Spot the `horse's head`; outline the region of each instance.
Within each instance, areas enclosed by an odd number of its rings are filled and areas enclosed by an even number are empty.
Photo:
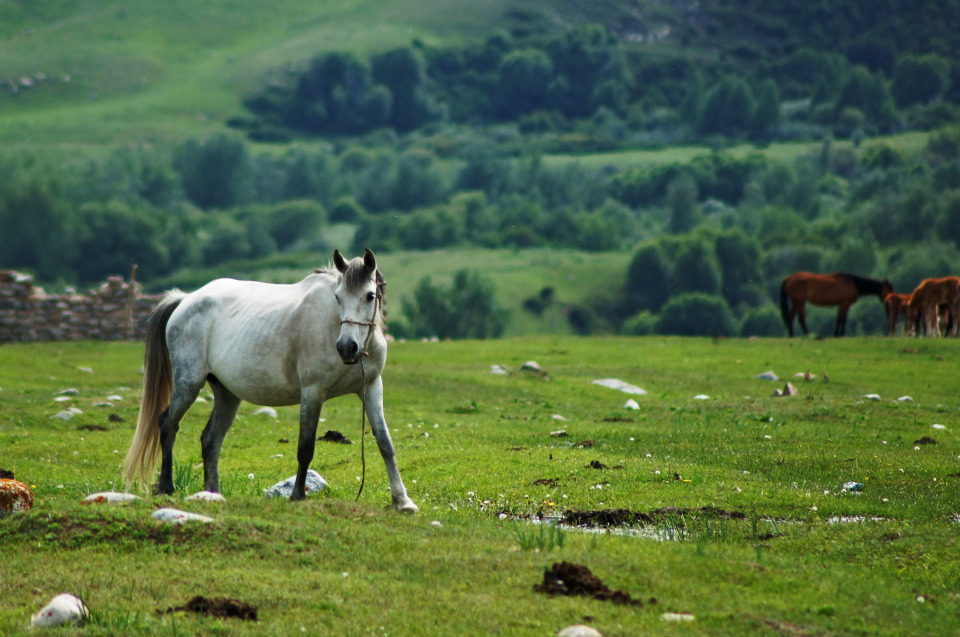
[[[378,270],[376,260],[372,251],[366,249],[363,257],[347,262],[338,251],[334,251],[333,262],[340,275],[335,294],[338,305],[339,317],[341,327],[336,347],[343,363],[350,365],[358,363],[365,354],[368,341],[374,330],[380,327],[383,279]]]

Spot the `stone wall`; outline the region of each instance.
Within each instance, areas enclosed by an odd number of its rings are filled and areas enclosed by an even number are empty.
[[[144,337],[149,314],[162,295],[141,295],[138,284],[125,282],[122,277],[111,277],[99,287],[83,295],[69,291],[62,295],[47,295],[42,288],[34,286],[32,277],[15,271],[0,270],[0,343],[13,342],[76,340],[109,340],[140,339]]]

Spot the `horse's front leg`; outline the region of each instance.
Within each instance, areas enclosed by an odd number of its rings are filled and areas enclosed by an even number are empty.
[[[418,507],[408,496],[396,463],[394,447],[386,424],[383,407],[383,390],[382,379],[378,376],[375,381],[366,383],[365,396],[361,397],[378,445],[379,450],[384,462],[390,485],[392,500],[392,506],[399,511],[414,513],[418,513]]]
[[[298,467],[293,490],[290,497],[292,501],[304,500],[306,496],[305,484],[307,472],[314,455],[317,428],[323,400],[311,393],[304,392],[301,399],[299,436],[297,453]]]

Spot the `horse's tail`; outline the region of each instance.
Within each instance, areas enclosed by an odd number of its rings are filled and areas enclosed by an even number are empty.
[[[787,279],[784,279],[781,284],[780,289],[780,309],[783,322],[789,331],[791,328],[789,297],[786,288]]]
[[[124,476],[128,491],[135,480],[139,480],[141,489],[146,488],[156,464],[160,439],[159,417],[170,401],[173,387],[172,368],[165,333],[169,318],[185,296],[180,290],[172,290],[163,298],[150,315],[145,341],[145,351],[140,409],[134,437],[124,463]]]

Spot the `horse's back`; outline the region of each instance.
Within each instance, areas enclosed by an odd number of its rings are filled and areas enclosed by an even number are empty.
[[[856,298],[856,289],[852,282],[840,273],[825,274],[800,271],[783,279],[782,288],[790,297],[798,301],[803,301],[825,306],[838,305]]]
[[[174,366],[184,374],[206,377],[212,375],[238,397],[251,403],[275,405],[297,404],[300,400],[299,370],[302,356],[322,356],[328,350],[332,358],[336,356],[334,345],[338,326],[332,287],[327,281],[309,278],[297,284],[273,284],[225,279],[212,281],[185,298],[171,317],[167,330],[167,340]]]

